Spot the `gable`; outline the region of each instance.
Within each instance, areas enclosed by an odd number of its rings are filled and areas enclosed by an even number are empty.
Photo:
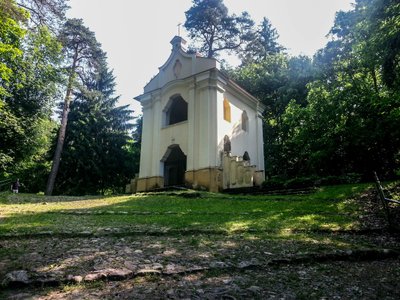
[[[144,93],[146,93],[163,87],[170,82],[176,80],[184,79],[204,71],[218,67],[218,62],[214,59],[200,57],[195,54],[188,54],[185,50],[184,45],[186,41],[180,37],[175,36],[171,42],[173,47],[170,55],[166,62],[159,68],[159,73],[154,77],[150,81],[144,88]]]

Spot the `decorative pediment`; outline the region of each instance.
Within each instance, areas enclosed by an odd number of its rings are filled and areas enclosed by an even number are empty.
[[[186,48],[186,41],[182,37],[176,36],[171,41],[172,47],[171,54],[167,60],[159,69],[159,73],[145,86],[144,91],[146,93],[163,87],[169,82],[186,78],[202,72],[208,70],[219,67],[218,62],[214,59],[200,57],[195,53],[187,53]]]

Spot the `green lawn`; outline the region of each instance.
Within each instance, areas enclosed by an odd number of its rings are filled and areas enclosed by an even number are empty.
[[[332,230],[332,231],[354,229],[359,226],[357,213],[359,209],[357,202],[347,200],[370,187],[368,184],[357,184],[325,187],[319,188],[315,193],[308,195],[284,196],[249,196],[206,193],[200,193],[200,197],[194,198],[187,198],[169,193],[154,193],[112,197],[49,197],[25,194],[14,195],[10,194],[0,194],[0,236],[6,234],[29,234],[50,231],[56,233],[74,232],[98,232],[117,229],[122,230],[151,230],[155,231],[166,230],[215,230],[227,232],[248,231],[267,232],[283,236],[299,231]]]

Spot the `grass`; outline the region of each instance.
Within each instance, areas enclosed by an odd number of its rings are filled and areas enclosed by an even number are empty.
[[[80,296],[85,299],[95,297],[106,299],[129,295],[134,299],[146,295],[166,295],[168,290],[187,291],[193,289],[192,296],[200,287],[205,291],[221,291],[221,287],[242,293],[228,295],[258,299],[257,295],[249,292],[249,287],[256,286],[273,294],[263,294],[260,299],[270,296],[282,298],[314,299],[324,297],[361,298],[372,293],[373,298],[383,298],[397,294],[396,283],[399,268],[396,259],[370,262],[344,261],[323,262],[289,263],[292,258],[309,258],[356,250],[383,249],[398,249],[398,242],[390,236],[362,231],[358,233],[346,230],[359,228],[362,215],[370,214],[360,200],[370,201],[370,195],[357,196],[373,186],[372,183],[323,187],[308,195],[270,196],[233,195],[198,192],[193,193],[194,198],[185,198],[188,192],[168,193],[152,193],[113,197],[48,197],[39,195],[0,193],[0,277],[13,270],[26,270],[45,274],[78,275],[83,276],[101,268],[124,268],[126,261],[139,267],[157,263],[165,267],[171,264],[183,269],[195,266],[211,268],[199,273],[168,276],[145,275],[122,281],[120,285],[101,281],[91,283],[69,284],[27,292],[45,298]],[[262,263],[260,269],[231,270],[229,266],[238,266],[249,262]],[[2,291],[0,287],[0,299],[21,294],[19,290]],[[263,264],[280,259],[289,262],[265,268]],[[39,237],[33,234],[49,231],[60,234]],[[350,289],[365,281],[364,285],[354,294]],[[112,230],[129,233],[123,236],[114,234]],[[219,264],[226,264],[229,269],[217,269]],[[224,283],[232,279],[235,286]],[[181,294],[177,292],[176,297],[184,297],[185,293]],[[63,233],[82,233],[77,235]]]
[[[13,233],[22,234],[50,231],[57,233],[70,232],[92,232],[117,229],[128,230],[133,228],[147,230],[158,230],[166,228],[176,230],[221,230],[227,232],[249,231],[253,230],[271,232],[284,236],[296,231],[329,230],[343,230],[356,228],[358,224],[357,213],[360,209],[356,203],[345,200],[367,189],[371,185],[365,184],[322,187],[312,194],[308,195],[280,196],[269,196],[233,195],[206,193],[201,193],[199,198],[182,198],[179,194],[155,193],[113,197],[52,197],[24,194],[15,195],[7,193],[0,194],[0,235]]]

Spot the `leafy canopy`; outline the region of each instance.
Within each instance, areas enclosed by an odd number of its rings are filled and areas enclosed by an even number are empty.
[[[253,27],[254,23],[247,12],[243,12],[239,17],[234,14],[229,15],[227,7],[224,5],[222,0],[193,0],[193,5],[189,10],[185,12],[186,17],[185,28],[188,30],[190,38],[199,43],[199,51],[207,57],[216,57],[222,51],[239,51],[241,46],[253,39]]]

